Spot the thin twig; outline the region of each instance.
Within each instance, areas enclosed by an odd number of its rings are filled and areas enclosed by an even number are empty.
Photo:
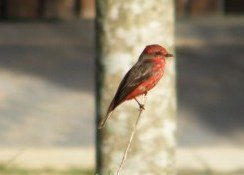
[[[130,136],[130,138],[127,144],[126,148],[124,152],[123,157],[120,164],[119,168],[117,170],[117,175],[120,175],[120,171],[123,165],[126,160],[129,149],[133,139],[136,132],[138,123],[143,110],[144,110],[144,107],[143,107],[145,103],[146,95],[143,95],[143,101],[142,99],[143,103],[142,101],[143,106],[140,106],[139,111],[139,113],[135,124],[133,128],[133,130]]]

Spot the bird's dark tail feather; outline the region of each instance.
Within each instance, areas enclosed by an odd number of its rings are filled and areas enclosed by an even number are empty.
[[[113,111],[108,111],[104,119],[103,118],[98,127],[98,129],[100,129],[104,128],[108,119],[110,119],[111,116]]]

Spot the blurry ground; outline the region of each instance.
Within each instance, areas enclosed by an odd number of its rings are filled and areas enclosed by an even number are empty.
[[[94,133],[93,129],[94,117],[94,57],[93,26],[91,21],[84,21],[80,22],[58,23],[33,23],[29,22],[17,23],[0,23],[0,118],[0,146],[13,147],[79,146],[91,146],[94,142]]]
[[[94,72],[94,34],[92,21],[83,21],[79,22],[53,23],[32,23],[28,22],[18,23],[0,23],[0,132],[0,146],[31,146],[35,147],[56,146],[91,146],[94,142]],[[223,144],[244,145],[244,116],[244,109],[243,105],[244,97],[244,58],[244,20],[231,18],[227,20],[207,19],[182,21],[177,24],[177,44],[179,108],[178,117],[179,124],[178,137],[180,146],[197,146]]]
[[[178,23],[177,32],[178,74],[178,102],[179,106],[178,117],[179,124],[178,133],[179,144],[184,147],[193,146],[228,145],[244,146],[244,92],[244,61],[243,57],[244,53],[244,22],[243,18],[232,18],[223,19],[193,19],[189,21],[182,21]]]
[[[44,169],[37,170],[33,169],[17,168],[11,168],[11,169],[1,166],[0,167],[0,175],[91,175],[95,174],[91,171],[93,170],[88,170],[72,168],[69,169],[64,171],[57,170],[44,168]]]
[[[0,147],[10,147],[20,149],[52,147],[93,147],[94,143],[94,55],[94,34],[92,21],[74,21],[72,22],[50,23],[46,22],[36,23],[30,22],[8,23],[0,23],[0,129]],[[176,36],[177,34],[178,101],[179,105],[178,118],[178,138],[180,148],[186,148],[202,146],[235,146],[242,147],[244,143],[243,115],[244,111],[243,103],[244,99],[244,22],[244,18],[208,19],[194,19],[178,22]]]

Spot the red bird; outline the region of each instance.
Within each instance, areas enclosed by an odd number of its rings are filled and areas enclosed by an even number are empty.
[[[116,107],[122,103],[127,100],[135,99],[138,104],[140,108],[144,109],[144,107],[135,97],[145,94],[155,86],[161,78],[163,76],[165,64],[165,57],[173,57],[173,55],[168,53],[165,48],[159,45],[155,44],[153,45],[149,45],[144,49],[137,62],[126,74],[121,82],[115,95],[111,103],[110,104],[105,117],[99,125],[99,130],[105,126],[107,120],[110,118],[113,111]]]

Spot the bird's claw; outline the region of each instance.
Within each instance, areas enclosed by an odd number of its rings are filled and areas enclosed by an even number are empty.
[[[139,104],[140,110],[145,110],[145,109],[144,105],[140,104],[140,106]]]
[[[140,110],[145,110],[144,105],[145,104],[141,104],[136,98],[134,98],[137,103],[138,104],[140,109],[138,110],[142,111]]]

